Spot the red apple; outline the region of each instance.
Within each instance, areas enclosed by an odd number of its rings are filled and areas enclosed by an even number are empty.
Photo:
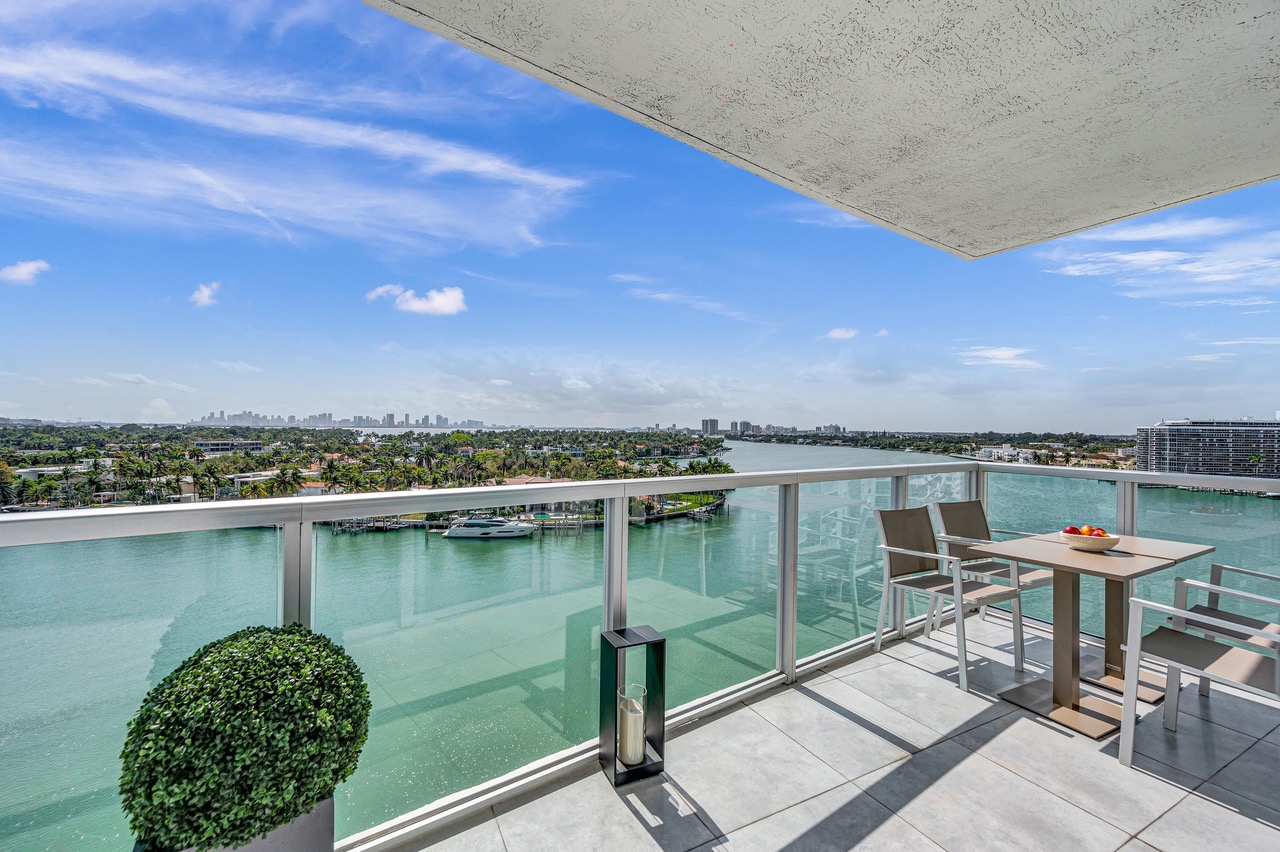
[[[1094,528],[1089,535],[1092,537],[1107,537],[1106,531],[1100,528]]]
[[[1073,525],[1069,525],[1062,530],[1063,533],[1073,535],[1081,535],[1081,530],[1077,527]]]

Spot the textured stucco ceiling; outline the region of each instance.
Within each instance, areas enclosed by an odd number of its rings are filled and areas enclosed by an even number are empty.
[[[1280,176],[1280,4],[1275,0],[1190,2],[1119,0],[881,0],[365,0],[378,8],[793,190],[964,258],[977,258]]]

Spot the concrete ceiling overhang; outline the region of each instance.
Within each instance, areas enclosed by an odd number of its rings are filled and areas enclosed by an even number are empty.
[[[1280,177],[1280,2],[1187,2],[1136,0],[880,0],[364,0],[375,7],[790,189],[963,258],[974,259]]]

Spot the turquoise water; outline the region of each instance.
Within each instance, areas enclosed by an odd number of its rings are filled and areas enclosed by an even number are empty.
[[[316,627],[344,644],[365,670],[374,704],[370,738],[355,776],[338,791],[338,835],[348,835],[592,737],[595,733],[603,553],[600,531],[499,542],[449,540],[417,530],[347,535],[316,527]],[[237,530],[0,550],[0,675],[8,688],[0,699],[0,849],[127,848],[130,840],[116,801],[117,757],[125,725],[149,686],[198,646],[248,623],[272,623],[278,611],[279,540],[274,530]],[[629,621],[652,624],[669,638],[669,706],[676,706],[774,668],[777,489],[755,488],[733,492],[726,511],[709,522],[681,520],[629,528]],[[879,599],[873,508],[889,505],[889,480],[802,485],[798,649],[802,658],[872,631]],[[1280,501],[1142,488],[1139,494],[1141,532],[1218,544],[1217,560],[1264,568],[1280,565]],[[1086,481],[992,475],[990,498],[993,525],[1040,532],[1070,521],[1114,524],[1114,486]],[[921,454],[735,443],[726,459],[743,471],[936,461]],[[912,503],[960,497],[961,475],[912,477]],[[1163,572],[1139,588],[1159,600],[1170,600],[1173,572]],[[1101,608],[1085,603],[1085,629],[1100,629]],[[1192,511],[1207,504],[1240,513],[1209,517]],[[1048,598],[1027,601],[1030,613],[1048,617]],[[1208,558],[1178,572],[1208,574]]]

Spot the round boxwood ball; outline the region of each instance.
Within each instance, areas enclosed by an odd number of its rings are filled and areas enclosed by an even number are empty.
[[[134,835],[154,848],[209,850],[219,846],[240,846],[310,811],[354,771],[367,734],[371,704],[362,673],[352,658],[331,640],[297,625],[279,628],[255,627],[244,629],[200,649],[150,691],[130,724],[122,755],[121,797]]]

